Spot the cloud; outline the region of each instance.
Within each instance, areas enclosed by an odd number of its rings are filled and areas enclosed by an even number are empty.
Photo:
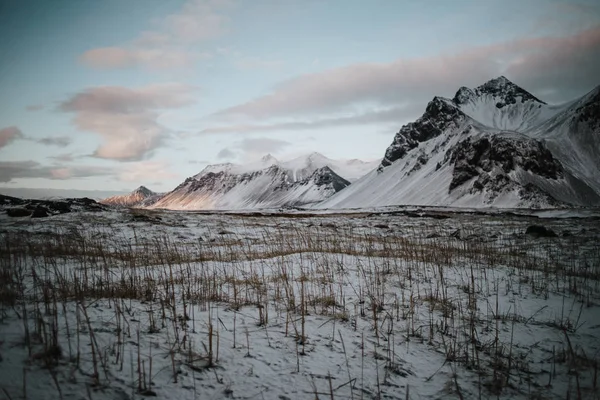
[[[106,86],[89,88],[74,95],[60,104],[59,109],[65,112],[74,114],[73,123],[79,129],[100,135],[103,139],[103,144],[93,153],[96,157],[126,161],[134,161],[142,159],[159,146],[162,140],[169,133],[168,129],[157,122],[160,110],[181,108],[194,102],[193,95],[196,89],[190,86],[172,83],[173,84],[157,84],[139,88],[128,88],[117,86]]]
[[[61,162],[72,162],[76,157],[71,153],[64,153],[66,154],[62,154],[55,156],[50,156],[47,158],[52,159]]]
[[[147,182],[151,180],[156,180],[160,181],[169,179],[178,178],[179,176],[171,172],[167,163],[162,161],[143,161],[141,162],[131,163],[127,165],[117,174],[119,180],[126,182]]]
[[[277,153],[292,144],[288,142],[281,140],[269,138],[262,137],[260,138],[246,138],[238,142],[236,146],[242,150],[247,153],[257,153],[261,154],[270,153]]]
[[[205,52],[198,52],[195,47],[199,43],[221,36],[228,31],[229,18],[221,13],[232,6],[233,2],[225,0],[187,0],[179,11],[165,17],[157,23],[156,29],[144,32],[129,43],[122,46],[103,47],[88,50],[80,56],[80,61],[91,67],[105,69],[125,68],[143,66],[156,69],[179,68],[189,67],[195,61],[211,57]]]
[[[46,166],[34,161],[18,161],[4,162],[0,161],[0,182],[9,182],[17,178],[42,178],[56,180],[64,180],[74,178],[111,175],[114,173],[113,169],[108,167],[92,166],[77,166],[65,168],[53,166]]]
[[[283,140],[264,137],[259,137],[257,138],[245,138],[235,142],[228,148],[224,148],[217,154],[217,158],[230,160],[236,158],[241,155],[242,160],[252,161],[263,156],[268,153],[272,153],[276,154],[283,150],[291,145],[291,143]]]
[[[28,105],[26,108],[27,111],[38,111],[44,109],[44,107],[45,106],[37,104],[39,105]]]
[[[24,135],[20,129],[16,126],[13,126],[1,129],[0,130],[0,148],[4,147],[17,140],[26,140],[31,141],[45,145],[48,145],[62,147],[67,147],[71,143],[71,139],[66,136],[47,137],[39,138],[35,138]]]
[[[45,145],[62,147],[66,147],[71,144],[72,141],[70,137],[64,136],[57,136],[53,137],[46,137],[34,140],[38,143]]]
[[[408,120],[417,117],[422,110],[422,104],[409,104],[404,106],[392,107],[373,110],[346,116],[327,118],[321,118],[310,120],[283,122],[268,124],[248,124],[232,125],[213,127],[203,129],[199,134],[218,134],[281,131],[311,130],[342,126],[350,126],[374,124],[385,122],[398,122],[404,120]]]
[[[23,139],[25,137],[19,128],[15,126],[11,126],[0,129],[0,149],[8,145],[14,141],[18,139]]]
[[[145,49],[133,48],[128,49],[120,47],[105,47],[90,50],[85,52],[80,58],[82,62],[90,66],[100,69],[118,69],[142,66],[146,66],[155,69],[183,68],[191,66],[197,59],[210,57],[206,54],[197,54],[192,52],[168,48],[149,48]]]
[[[75,178],[82,178],[102,176],[108,176],[113,177],[123,182],[147,182],[151,180],[165,180],[180,177],[171,172],[167,163],[160,161],[146,161],[129,163],[125,166],[118,167],[86,165],[81,165],[65,167],[56,165],[43,165],[35,161],[24,161],[0,162],[0,182],[7,183],[19,178],[36,178],[56,180],[67,180]]]
[[[218,152],[217,157],[219,159],[232,159],[236,157],[236,153],[233,151],[227,148],[224,148]]]
[[[254,119],[315,116],[344,112],[350,109],[367,105],[379,107],[388,107],[408,103],[424,103],[436,95],[451,95],[461,86],[477,86],[496,76],[504,75],[533,92],[553,89],[560,94],[549,100],[556,101],[568,101],[570,97],[591,89],[598,84],[597,72],[600,68],[600,26],[566,37],[526,38],[498,44],[467,49],[455,53],[425,58],[405,59],[401,58],[389,63],[362,63],[299,76],[280,83],[268,94],[215,113],[217,117],[241,116]]]

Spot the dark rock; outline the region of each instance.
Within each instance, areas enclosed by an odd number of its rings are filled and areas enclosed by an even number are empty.
[[[326,166],[316,170],[312,175],[310,179],[312,179],[317,186],[322,186],[327,185],[332,186],[336,193],[351,184],[346,180],[337,174],[332,170]]]
[[[39,206],[32,211],[31,218],[44,218],[49,216],[48,211],[48,210],[43,207]]]
[[[539,225],[530,225],[526,230],[526,234],[536,237],[557,237],[558,235],[552,230],[543,226]]]
[[[560,162],[555,158],[543,142],[533,139],[496,136],[472,138],[461,141],[447,153],[445,158],[454,164],[453,177],[449,188],[450,192],[475,177],[480,177],[473,185],[474,189],[480,191],[485,188],[498,192],[509,185],[513,181],[506,175],[519,167],[524,170],[549,179],[558,179],[564,176],[563,168]],[[505,173],[498,174],[492,179],[489,174],[493,172],[497,166]]]
[[[5,205],[21,205],[25,203],[25,200],[18,198],[10,196],[2,195],[0,195],[0,204]]]
[[[404,125],[396,135],[392,143],[388,148],[378,170],[381,171],[395,161],[402,158],[411,150],[418,147],[419,143],[429,140],[438,136],[451,127],[457,127],[466,117],[461,111],[447,100],[437,97],[435,97],[427,106],[425,113],[416,122]]]
[[[7,215],[10,217],[24,217],[29,216],[32,214],[32,210],[30,210],[26,208],[11,208],[6,210]]]

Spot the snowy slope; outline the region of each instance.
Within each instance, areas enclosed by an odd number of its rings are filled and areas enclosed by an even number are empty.
[[[404,204],[478,207],[482,206],[539,208],[566,205],[600,205],[600,92],[598,88],[578,100],[557,106],[548,105],[514,84],[503,76],[473,89],[461,87],[453,99],[435,97],[428,105],[422,117],[402,127],[387,150],[379,168],[360,179],[350,187],[318,205],[319,208],[347,208]]]
[[[102,204],[125,207],[141,207],[149,205],[158,200],[163,195],[160,193],[156,193],[150,190],[144,186],[140,186],[129,194],[112,196],[107,198],[100,201]]]

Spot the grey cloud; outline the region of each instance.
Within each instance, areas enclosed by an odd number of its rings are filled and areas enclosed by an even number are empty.
[[[96,176],[113,175],[115,171],[111,168],[94,166],[82,166],[63,168],[52,166],[46,166],[34,161],[16,161],[12,162],[0,162],[0,182],[9,182],[17,178],[40,178],[61,180],[75,178]]]
[[[72,141],[70,137],[64,136],[57,136],[53,137],[46,137],[38,139],[36,139],[36,142],[42,144],[51,146],[66,147],[71,144]]]
[[[218,152],[217,157],[219,159],[232,159],[236,157],[236,153],[231,150],[227,148],[224,148]]]
[[[72,162],[76,157],[71,153],[65,153],[67,154],[62,154],[55,156],[49,156],[48,158],[58,161],[63,162]]]

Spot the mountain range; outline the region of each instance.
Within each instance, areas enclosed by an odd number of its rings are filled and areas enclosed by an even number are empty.
[[[319,202],[331,196],[379,165],[379,160],[368,162],[355,159],[349,160],[333,160],[315,152],[286,161],[280,161],[269,154],[257,161],[244,165],[229,163],[210,165],[197,174],[188,178],[173,190],[164,194],[157,194],[142,186],[128,195],[116,196],[103,200],[102,203],[119,206],[182,210],[233,209],[270,208],[292,206],[303,206]]]
[[[142,187],[128,195],[109,198],[103,203],[127,206],[186,210],[205,209],[243,209],[300,206],[319,208],[357,208],[393,205],[425,205],[466,207],[545,208],[568,206],[600,206],[600,86],[578,99],[564,104],[551,106],[502,76],[474,88],[460,87],[453,98],[435,97],[429,102],[422,116],[415,121],[402,126],[387,149],[381,161],[333,160],[317,153],[282,162],[269,155],[256,162],[243,165],[229,163],[210,165],[196,175],[187,179],[172,191],[164,194],[157,194]]]

